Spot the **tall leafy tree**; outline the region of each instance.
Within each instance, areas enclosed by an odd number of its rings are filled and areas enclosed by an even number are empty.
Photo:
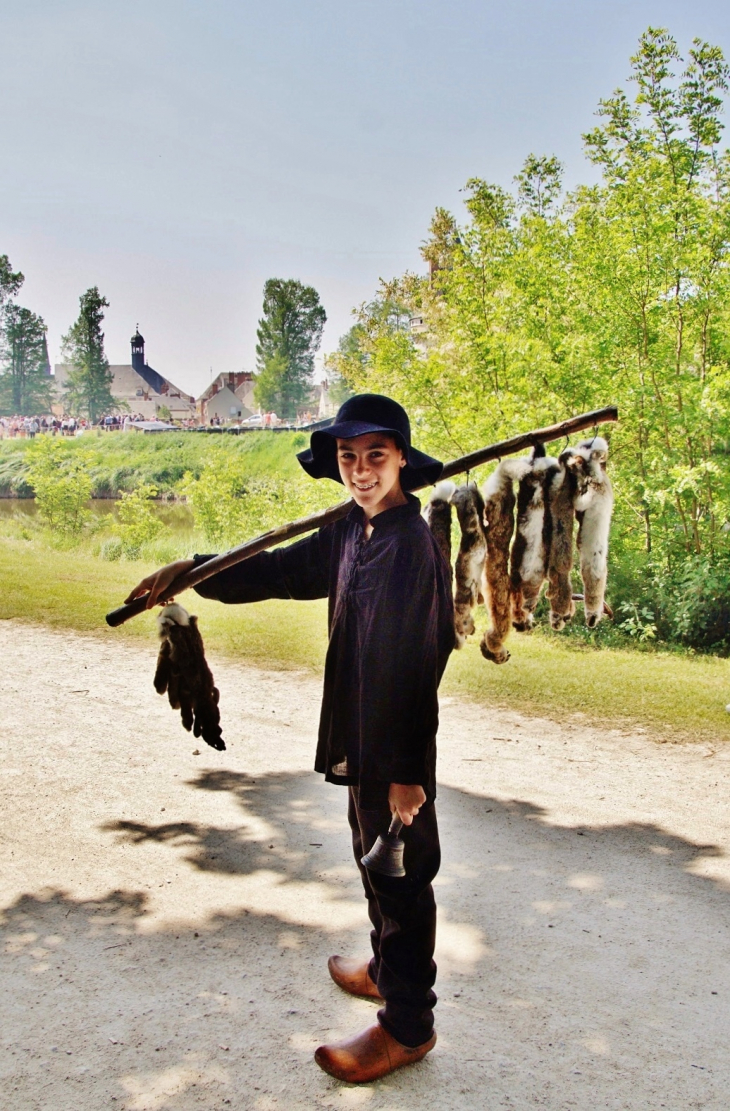
[[[555,204],[561,192],[563,166],[555,156],[546,156],[538,157],[532,154],[527,158],[522,170],[515,178],[518,188],[518,196],[519,202],[537,216],[545,216]]]
[[[104,318],[104,309],[110,305],[95,286],[87,290],[80,298],[80,310],[79,317],[62,340],[62,355],[72,368],[68,375],[64,396],[64,405],[73,416],[85,415],[94,423],[107,411],[120,408],[120,402],[113,397],[111,390],[113,378],[104,349],[104,334],[101,329]]]
[[[599,104],[597,126],[584,137],[587,153],[601,177],[562,200],[558,159],[531,155],[517,178],[515,196],[476,178],[467,183],[465,224],[438,209],[422,252],[431,269],[428,279],[406,275],[382,288],[376,301],[359,312],[359,331],[351,333],[362,353],[339,351],[353,387],[388,389],[410,407],[433,450],[470,449],[493,438],[615,400],[622,420],[611,433],[617,507],[613,549],[664,571],[720,556],[730,564],[730,469],[727,465],[730,426],[730,153],[722,149],[722,102],[730,77],[720,49],[695,39],[683,60],[673,37],[663,28],[648,28],[631,60],[633,95],[620,89]],[[394,297],[426,322],[416,339],[394,328],[383,308]]]
[[[638,91],[633,103],[620,89],[599,105],[600,125],[584,137],[589,157],[603,171],[600,188],[578,190],[573,255],[582,279],[576,325],[589,337],[592,362],[613,377],[626,401],[620,437],[626,444],[626,501],[641,522],[645,550],[659,549],[670,561],[683,554],[699,555],[726,546],[722,530],[730,512],[730,485],[721,455],[730,432],[729,375],[727,332],[729,286],[727,260],[730,243],[730,163],[720,149],[722,94],[727,89],[729,70],[719,49],[695,39],[680,77],[674,75],[681,60],[676,42],[665,29],[648,28],[632,60],[633,78]]]
[[[24,281],[24,276],[21,272],[13,272],[11,262],[6,254],[0,257],[0,312],[2,310],[9,299],[15,296],[21,287]]]
[[[4,309],[2,341],[2,373],[0,377],[0,412],[7,414],[31,415],[50,411],[51,401],[51,381],[48,371],[48,359],[46,343],[46,327],[42,318],[29,310],[11,302]]]
[[[312,383],[314,368],[314,357],[320,345],[326,314],[316,290],[295,280],[269,279],[264,286],[263,315],[258,324],[256,353],[259,374],[255,389],[256,399],[263,408],[275,410],[282,417],[289,418],[294,417],[298,408],[307,402]]]
[[[22,273],[14,271],[7,255],[1,255],[0,260],[0,359],[2,369],[0,375],[0,413],[29,415],[50,410],[51,388],[46,341],[46,327],[42,318],[29,310],[20,307],[13,300],[25,281]]]

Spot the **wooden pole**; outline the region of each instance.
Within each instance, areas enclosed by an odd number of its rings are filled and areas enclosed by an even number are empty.
[[[159,600],[162,602],[230,567],[262,551],[336,521],[347,515],[354,503],[349,499],[330,508],[270,530],[259,536],[211,559],[178,576]],[[618,420],[618,411],[615,405],[573,417],[548,427],[522,434],[478,450],[445,464],[441,478],[448,478],[472,470],[486,462],[519,452],[535,445],[554,441],[582,430]],[[146,609],[147,594],[112,611],[106,617],[107,624],[115,628]]]

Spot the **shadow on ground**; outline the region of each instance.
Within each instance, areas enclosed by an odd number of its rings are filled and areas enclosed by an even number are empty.
[[[359,883],[346,843],[343,793],[306,774],[274,774],[256,778],[228,771],[208,771],[188,783],[193,791],[226,792],[236,800],[241,818],[235,828],[182,822],[151,824],[119,820],[104,826],[102,840],[122,841],[131,853],[154,846],[237,894],[239,910],[198,915],[181,894],[181,908],[196,925],[155,925],[152,894],[121,889],[80,901],[59,890],[24,894],[2,913],[6,1010],[2,1086],[7,1110],[117,1107],[137,1111],[233,1106],[261,1111],[353,1106],[393,1109],[539,1107],[543,1108],[723,1108],[728,1077],[723,1031],[729,1024],[730,977],[727,960],[728,892],[723,885],[698,874],[704,861],[722,854],[717,846],[692,843],[649,824],[570,828],[554,825],[542,809],[520,799],[509,802],[453,789],[442,789],[439,804],[445,860],[439,880],[439,1047],[423,1064],[361,1091],[339,1085],[319,1072],[310,1057],[319,1041],[351,1032],[373,1020],[374,1008],[340,993],[326,980],[325,961],[330,951],[365,952],[366,925]],[[53,1020],[37,1020],[34,1011],[41,994],[54,1000]]]

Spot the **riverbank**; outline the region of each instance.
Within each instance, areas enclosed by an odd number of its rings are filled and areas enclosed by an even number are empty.
[[[309,438],[302,432],[249,432],[245,436],[211,435],[177,432],[150,435],[92,432],[62,442],[66,451],[88,457],[88,468],[93,481],[92,498],[115,498],[143,483],[156,486],[159,500],[177,497],[177,487],[187,472],[198,478],[207,462],[222,458],[241,461],[248,478],[276,476],[283,478],[300,473],[295,453],[306,445]],[[26,451],[35,440],[0,440],[0,498],[32,498],[34,493],[27,481]]]

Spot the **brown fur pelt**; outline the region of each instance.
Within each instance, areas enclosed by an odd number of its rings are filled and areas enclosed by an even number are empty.
[[[511,627],[511,591],[509,567],[510,546],[514,529],[515,492],[514,483],[522,479],[530,466],[530,459],[507,460],[498,466],[487,481],[482,491],[484,504],[484,524],[486,536],[485,584],[484,591],[490,620],[490,624],[480,643],[480,650],[485,658],[497,664],[507,662],[511,655],[504,645]]]
[[[197,618],[188,614],[182,606],[172,603],[164,607],[157,618],[161,642],[153,684],[159,694],[167,693],[171,708],[180,710],[183,727],[217,750],[225,750],[220,724],[219,695],[211,672],[205,659],[203,641],[197,625]]]
[[[544,583],[547,577],[550,546],[551,518],[546,509],[548,487],[558,468],[558,460],[546,455],[544,445],[536,445],[529,460],[529,468],[519,480],[517,499],[517,519],[510,559],[510,580],[512,600],[512,624],[517,631],[529,631],[533,626],[535,609]]]
[[[432,492],[428,503],[423,511],[423,515],[449,568],[451,576],[453,581],[451,530],[452,518],[452,509],[451,500],[456,488],[454,483],[447,479],[438,483]]]
[[[583,460],[574,448],[570,447],[561,452],[558,462],[558,469],[553,473],[547,488],[551,530],[547,594],[550,604],[550,623],[553,630],[560,631],[576,612],[572,596],[573,536],[575,513],[574,503],[577,486],[577,475],[582,470]]]
[[[583,462],[577,477],[577,485],[574,503],[579,524],[577,544],[580,555],[580,570],[584,588],[584,608],[586,625],[592,629],[603,617],[607,572],[608,544],[613,505],[613,491],[606,469],[608,454],[608,443],[602,438],[597,436],[578,445],[577,452]]]
[[[476,631],[472,612],[483,598],[483,569],[487,545],[482,524],[483,502],[476,485],[471,483],[455,489],[450,502],[455,506],[461,531],[461,539],[455,567],[455,592],[454,599],[456,648],[462,648],[468,636]]]

